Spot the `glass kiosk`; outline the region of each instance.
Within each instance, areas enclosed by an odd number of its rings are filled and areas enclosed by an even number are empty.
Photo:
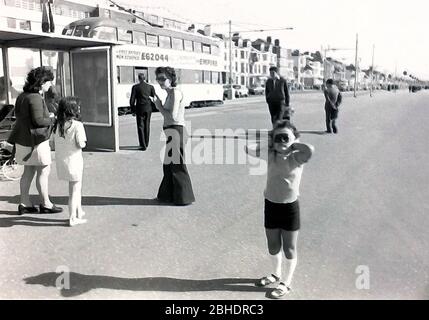
[[[52,68],[55,76],[54,83],[56,91],[61,97],[71,95],[79,97],[82,103],[81,113],[88,139],[87,150],[102,150],[119,151],[118,122],[117,113],[113,111],[114,91],[111,79],[115,76],[112,72],[117,72],[112,67],[111,58],[113,42],[33,32],[24,32],[17,30],[0,29],[0,110],[5,106],[14,104],[17,97],[22,90],[27,73],[33,68],[41,66],[48,66]]]

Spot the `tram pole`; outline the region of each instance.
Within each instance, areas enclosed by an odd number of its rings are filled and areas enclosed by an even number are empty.
[[[229,80],[228,99],[232,99],[233,98],[232,87],[233,83],[232,78],[232,22],[233,21],[229,20]]]

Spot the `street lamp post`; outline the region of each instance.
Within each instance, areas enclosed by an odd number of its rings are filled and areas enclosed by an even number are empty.
[[[229,22],[229,80],[228,99],[233,99],[232,84],[233,83],[232,78],[232,23],[230,19]]]
[[[358,34],[356,34],[356,43],[355,60],[355,73],[354,90],[354,96],[355,98],[357,97],[356,90],[357,92],[357,87],[358,69]]]
[[[373,83],[374,67],[374,57],[375,45],[373,45],[372,58],[371,74],[371,78],[370,93],[370,97],[374,96],[373,95]]]

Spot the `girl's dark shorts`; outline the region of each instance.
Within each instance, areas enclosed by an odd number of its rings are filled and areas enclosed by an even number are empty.
[[[282,229],[288,231],[296,231],[300,229],[300,211],[298,199],[294,202],[290,203],[274,203],[266,199],[265,198],[265,202],[264,215],[265,215],[264,224],[265,228],[270,229]]]

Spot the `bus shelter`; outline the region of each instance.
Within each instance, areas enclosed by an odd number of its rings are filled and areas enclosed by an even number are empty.
[[[118,116],[114,104],[115,102],[113,80],[117,76],[112,64],[112,51],[114,42],[44,33],[11,29],[0,29],[0,106],[14,104],[17,97],[22,90],[27,73],[33,68],[41,66],[47,66],[52,68],[55,76],[54,83],[56,91],[60,96],[77,96],[81,101],[81,113],[88,139],[87,148],[93,150],[119,151]]]

